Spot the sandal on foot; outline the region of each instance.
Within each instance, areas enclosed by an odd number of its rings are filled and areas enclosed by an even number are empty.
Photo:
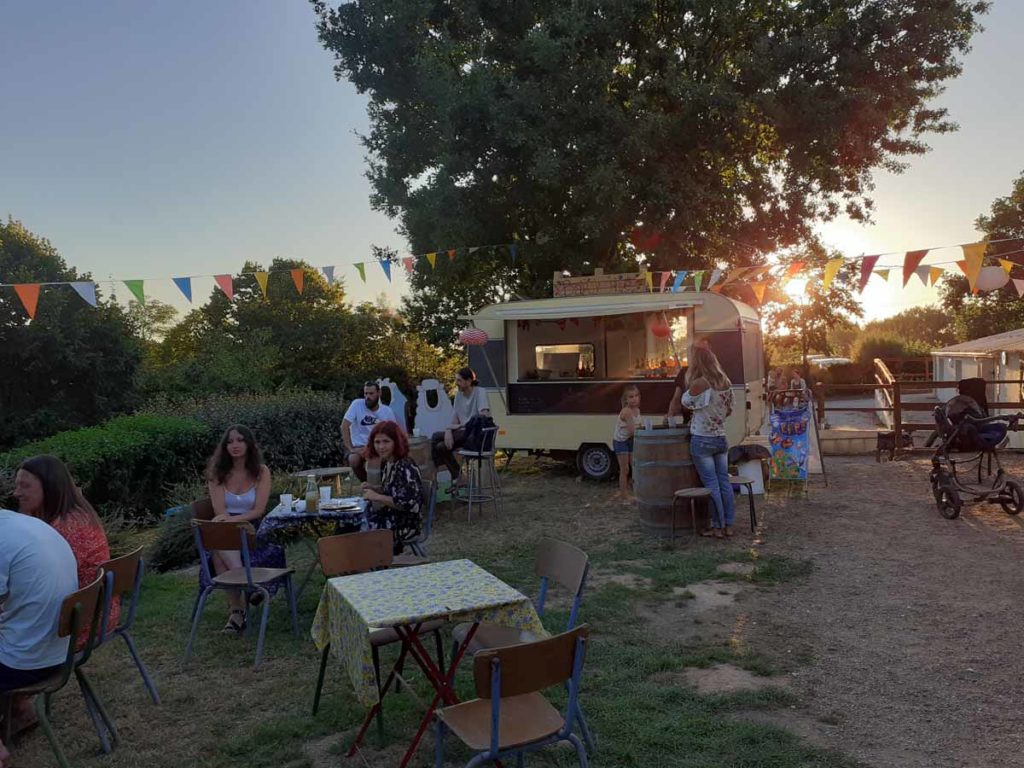
[[[231,609],[227,623],[221,631],[225,634],[240,634],[245,630],[246,626],[245,611],[238,609]]]
[[[719,529],[708,528],[700,531],[700,536],[705,537],[715,537]]]
[[[714,528],[713,533],[714,538],[719,539],[723,539],[724,535],[722,529],[715,529]]]

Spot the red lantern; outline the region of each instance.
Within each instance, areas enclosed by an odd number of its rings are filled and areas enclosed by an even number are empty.
[[[671,334],[671,329],[667,324],[661,323],[656,323],[651,326],[651,332],[655,337],[662,338],[668,338]]]
[[[473,328],[463,330],[459,334],[459,342],[464,345],[469,346],[482,346],[486,344],[489,338],[486,332],[481,329]]]

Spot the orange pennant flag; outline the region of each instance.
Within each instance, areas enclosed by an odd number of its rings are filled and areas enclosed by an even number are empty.
[[[24,306],[24,307],[31,320],[35,317],[40,290],[40,284],[15,284],[14,289]]]
[[[976,292],[976,283],[981,270],[984,259],[984,255],[988,245],[987,241],[982,241],[977,243],[961,245],[967,265],[965,271],[972,293]]]
[[[450,261],[454,261],[456,258],[457,253],[456,249],[451,249],[447,251],[448,258],[449,256]]]
[[[967,262],[964,260],[955,262],[957,266],[966,277],[967,274]]]
[[[801,271],[805,265],[805,262],[801,261],[797,261],[789,265],[784,274],[782,280],[785,281],[789,280]]]
[[[289,270],[294,284],[299,295],[303,294],[304,286],[304,270],[300,268]]]
[[[436,259],[437,255],[436,252],[431,252],[426,254],[426,257],[432,269],[436,267]]]
[[[923,259],[928,254],[928,249],[913,251],[906,253],[903,268],[903,286],[906,287],[912,274],[913,275]]]
[[[827,292],[829,287],[833,281],[844,262],[843,257],[837,257],[829,260],[824,268],[822,290]]]
[[[998,259],[1000,266],[1005,270],[1007,274],[1010,274],[1013,268],[1017,265],[1013,262],[1009,260],[1003,259]]]
[[[944,270],[940,267],[931,267],[929,271],[929,281],[932,286],[934,286],[944,273]]]
[[[752,283],[750,286],[758,303],[759,304],[763,303],[764,296],[767,285],[766,281],[759,281],[761,282]]]

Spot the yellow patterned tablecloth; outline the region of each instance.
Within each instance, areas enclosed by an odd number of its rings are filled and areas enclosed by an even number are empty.
[[[531,602],[527,597],[469,560],[455,560],[334,578],[326,582],[311,630],[312,637],[319,650],[330,642],[333,655],[339,658],[351,678],[357,698],[361,704],[370,707],[378,701],[369,636],[369,628],[409,625],[433,619],[445,619],[451,622],[486,622],[533,632],[539,636],[547,635]]]

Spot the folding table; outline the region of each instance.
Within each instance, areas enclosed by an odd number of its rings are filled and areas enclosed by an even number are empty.
[[[370,709],[348,753],[354,755],[406,657],[411,657],[423,671],[435,690],[435,694],[400,765],[405,768],[411,759],[440,702],[449,705],[458,703],[453,684],[457,668],[481,621],[514,629],[531,631],[540,637],[548,636],[529,598],[469,560],[462,559],[399,569],[392,569],[330,579],[325,585],[311,631],[314,641],[320,650],[329,643],[349,674],[359,701]],[[472,627],[460,645],[446,673],[442,672],[423,646],[417,632],[421,624],[434,619],[472,623]],[[370,627],[394,627],[402,641],[399,657],[378,694],[369,639]]]

